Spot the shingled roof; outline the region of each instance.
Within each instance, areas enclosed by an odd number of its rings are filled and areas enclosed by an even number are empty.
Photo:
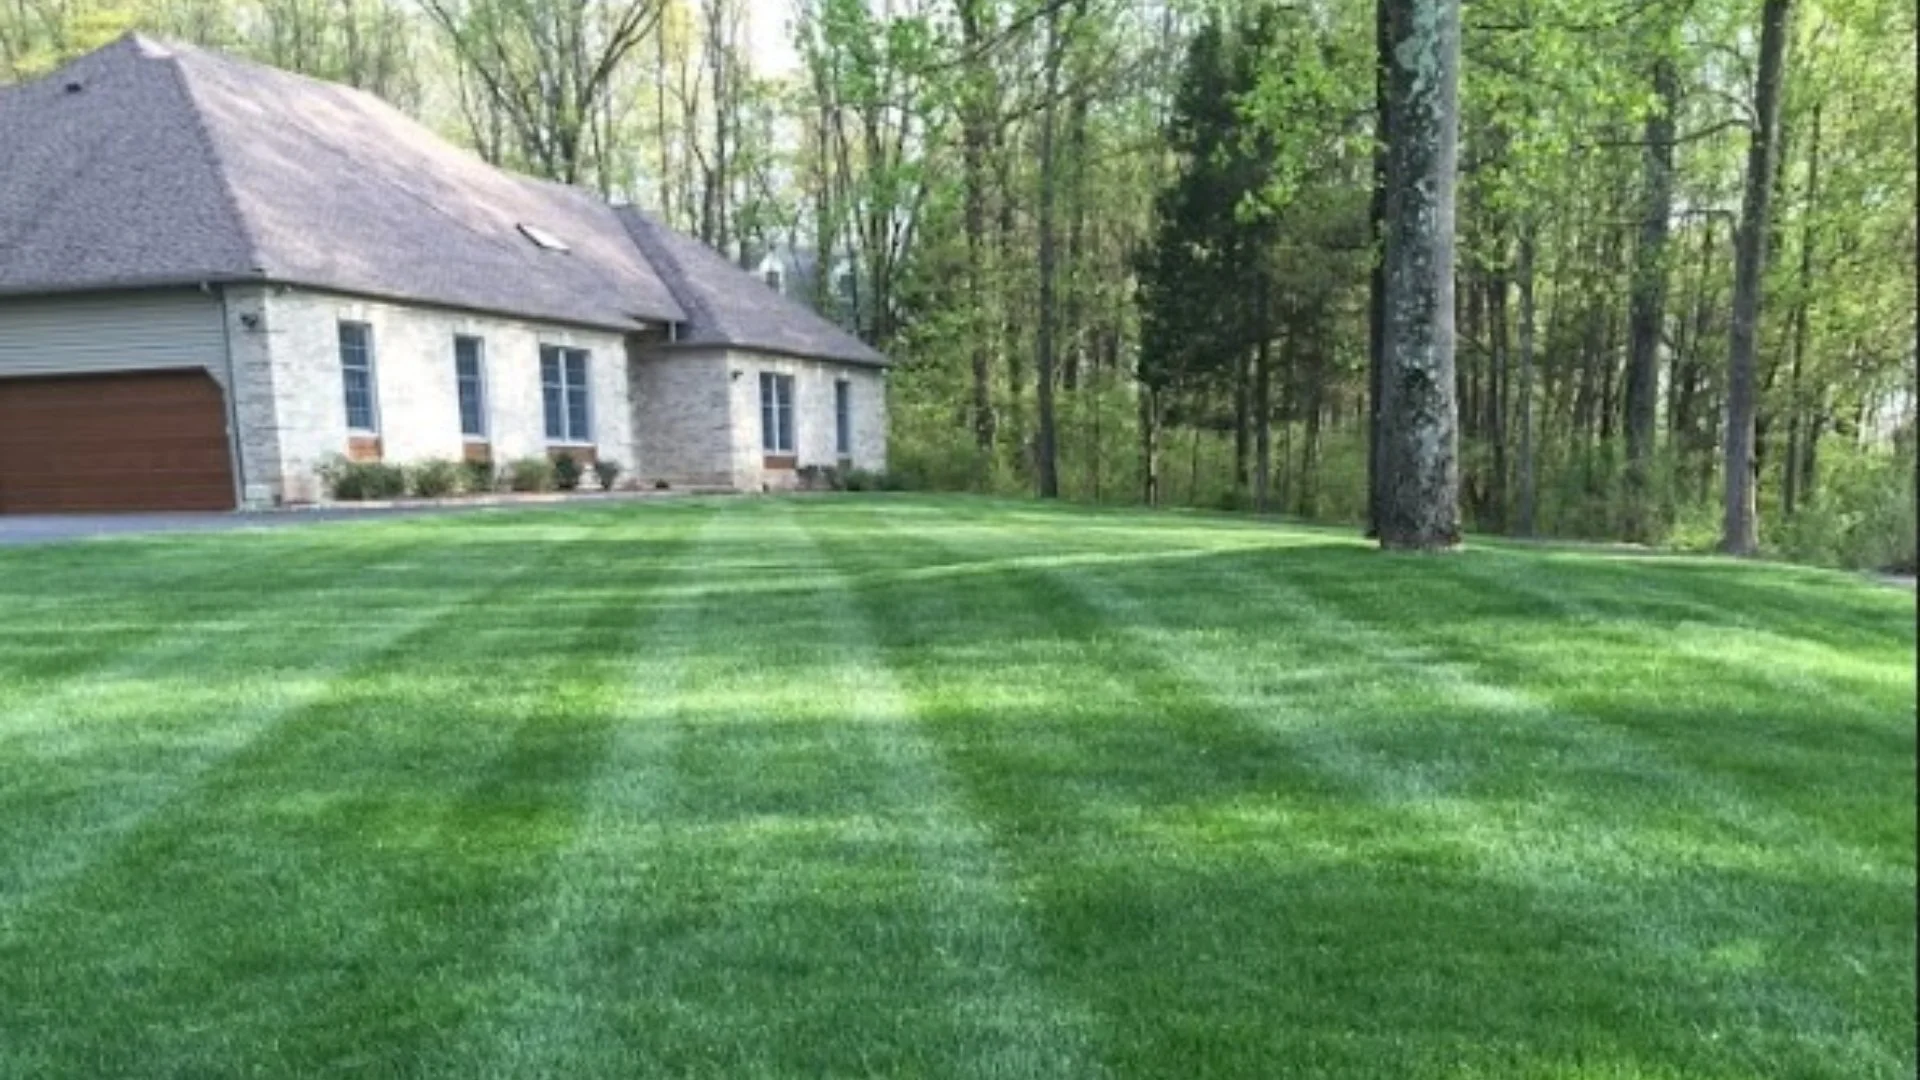
[[[505,173],[444,142],[373,95],[194,48],[165,44],[131,34],[40,79],[0,94],[0,295],[243,280],[265,280],[620,329],[686,318],[674,295],[632,243],[612,209],[588,192]],[[545,249],[521,228],[528,225],[564,241],[566,252]]]
[[[634,207],[623,207],[616,211],[640,250],[668,284],[687,316],[675,335],[677,344],[721,346],[874,366],[886,366],[887,359],[865,343],[800,303],[788,299],[698,240],[675,231]]]

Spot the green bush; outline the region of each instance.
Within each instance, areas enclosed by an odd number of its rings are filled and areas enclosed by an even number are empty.
[[[871,470],[856,468],[848,468],[840,476],[842,490],[853,492],[878,491],[883,489],[885,478],[882,474]]]
[[[554,458],[552,464],[553,484],[563,491],[572,491],[578,488],[582,475],[582,467],[572,454],[564,452]]]
[[[623,471],[623,466],[617,461],[609,459],[599,459],[593,464],[593,471],[602,491],[611,491],[618,478]]]
[[[507,469],[508,487],[515,492],[544,492],[553,490],[556,477],[555,463],[543,456],[519,458],[509,463]]]
[[[409,485],[414,495],[424,498],[442,498],[453,494],[458,490],[461,477],[461,467],[454,461],[443,459],[429,459],[413,465],[408,471]]]
[[[469,460],[461,462],[461,489],[469,493],[488,493],[496,490],[498,479],[491,461],[482,460]]]
[[[331,498],[342,501],[356,501],[390,499],[404,495],[407,488],[406,474],[400,467],[382,462],[354,462],[338,456],[320,469],[320,476]]]

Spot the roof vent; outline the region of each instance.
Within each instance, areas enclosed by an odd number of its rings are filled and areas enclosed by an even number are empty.
[[[517,227],[519,231],[537,246],[545,250],[567,253],[571,250],[567,244],[555,235],[539,227],[521,222]]]
[[[67,94],[78,94],[84,90],[84,84],[78,81],[70,81],[64,84],[64,89]]]

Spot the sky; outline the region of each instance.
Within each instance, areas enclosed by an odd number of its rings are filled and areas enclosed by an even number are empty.
[[[794,0],[744,0],[744,14],[752,64],[756,73],[765,77],[789,73],[798,66],[797,55],[792,45],[790,27],[794,11]]]

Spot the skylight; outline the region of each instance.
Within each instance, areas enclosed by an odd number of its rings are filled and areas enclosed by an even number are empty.
[[[521,233],[537,246],[543,249],[567,254],[571,249],[566,243],[553,234],[537,226],[521,222],[517,227]]]

